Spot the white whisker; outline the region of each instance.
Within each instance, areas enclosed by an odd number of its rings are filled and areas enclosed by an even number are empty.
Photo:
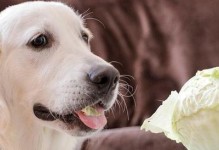
[[[86,20],[86,17],[94,13],[92,12],[88,12],[90,13],[85,14],[82,16],[80,17],[85,20]]]
[[[135,79],[133,76],[129,75],[120,75],[120,78],[125,78],[129,80],[136,80]],[[130,78],[131,78],[132,79],[130,79]]]
[[[119,95],[123,102],[125,107],[123,112],[126,110],[127,119],[129,120],[130,118],[129,117],[129,113],[127,105],[123,96],[119,94]]]
[[[123,66],[123,64],[117,61],[111,61],[108,63],[112,64],[115,63],[120,65]]]
[[[90,8],[88,8],[88,9],[79,15],[82,17],[83,17],[87,14],[91,12],[89,12],[90,10]]]
[[[87,18],[83,18],[86,20],[93,20],[98,22],[105,28],[106,28],[103,22],[98,19],[91,17]]]

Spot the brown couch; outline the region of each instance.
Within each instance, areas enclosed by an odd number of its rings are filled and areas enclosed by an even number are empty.
[[[150,116],[170,93],[171,90],[179,90],[182,85],[198,70],[219,65],[219,0],[213,0],[209,1],[203,0],[103,0],[61,0],[72,6],[80,12],[94,12],[87,16],[87,26],[93,31],[95,39],[92,42],[92,50],[97,54],[109,61],[116,61],[122,64],[113,63],[120,71],[122,75],[130,75],[135,78],[130,80],[123,77],[122,78],[136,89],[134,96],[125,98],[126,107],[120,98],[122,106],[115,105],[113,115],[111,111],[108,115],[109,121],[107,126],[108,130],[96,136],[95,138],[84,143],[84,149],[95,150],[165,150],[178,150],[185,149],[183,146],[167,139],[161,134],[157,134],[145,133],[139,130],[139,127],[130,127],[141,125],[144,119]],[[0,10],[10,5],[22,2],[22,0],[6,0],[0,2]]]

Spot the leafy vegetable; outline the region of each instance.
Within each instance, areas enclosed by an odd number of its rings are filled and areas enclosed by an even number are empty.
[[[100,116],[101,115],[95,108],[91,106],[89,106],[85,107],[85,108],[81,110],[86,116]]]
[[[141,128],[155,133],[159,133],[163,132],[167,137],[177,142],[181,142],[189,150],[219,150],[219,66],[214,68],[208,69],[202,71],[198,71],[195,76],[188,81],[182,88],[178,94],[175,90],[163,103],[151,117],[145,120]]]

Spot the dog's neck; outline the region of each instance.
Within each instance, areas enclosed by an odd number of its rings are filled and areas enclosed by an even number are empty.
[[[32,129],[26,129],[28,130],[24,131],[21,133],[22,130],[21,129],[17,129],[21,131],[10,133],[9,133],[8,137],[4,138],[2,142],[5,144],[6,143],[1,150],[63,150],[74,150],[79,149],[78,141],[70,136],[59,132],[52,129],[44,128],[39,129],[35,129],[30,127]]]
[[[31,123],[31,121],[26,121],[29,119],[27,118],[14,118],[12,117],[11,123],[7,130],[4,134],[0,136],[0,150],[63,150],[74,150],[79,149],[80,142],[79,139],[66,134],[47,127],[42,127],[42,126]]]

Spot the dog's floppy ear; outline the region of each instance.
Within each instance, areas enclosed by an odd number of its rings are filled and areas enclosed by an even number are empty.
[[[5,133],[6,135],[9,125],[10,119],[10,115],[9,110],[7,106],[6,102],[2,97],[0,92],[0,137],[2,137]],[[6,148],[4,147],[11,147],[10,144],[9,146],[7,140],[6,142],[4,138],[0,138],[0,149],[2,150]]]
[[[3,96],[0,96],[0,135],[4,133],[6,130],[9,124],[10,120],[10,115],[8,107],[5,100],[1,97]]]
[[[0,92],[0,135],[4,133],[5,132],[7,127],[8,127],[10,119],[10,115],[9,110],[7,104],[5,100],[2,96],[1,90]],[[2,29],[3,31],[1,24],[2,24],[1,21],[1,12],[0,14],[0,58],[1,60],[2,46]],[[0,85],[2,81],[1,80],[0,78]]]
[[[0,55],[2,52],[2,27],[0,26]],[[1,12],[0,14],[0,24],[1,26]]]

